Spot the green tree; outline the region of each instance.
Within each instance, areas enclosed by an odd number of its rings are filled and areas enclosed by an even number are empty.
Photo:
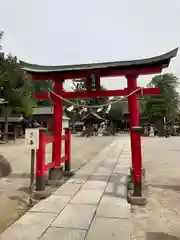
[[[179,94],[177,91],[177,87],[179,86],[179,80],[174,74],[170,73],[166,73],[166,74],[159,75],[154,77],[148,85],[148,87],[155,87],[160,89],[160,95],[149,96],[145,98],[144,103],[144,116],[146,116],[149,120],[155,124],[162,134],[163,134],[164,128],[164,117],[168,123],[168,121],[174,121],[178,113],[179,109],[179,105],[180,101]]]
[[[0,53],[0,80],[1,98],[3,97],[8,103],[9,107],[11,108],[13,112],[19,113],[23,113],[25,115],[31,115],[32,113],[32,109],[35,104],[34,95],[34,90],[31,79],[19,66],[17,58],[12,56],[13,55],[8,55],[6,56],[1,50]],[[1,32],[0,37],[2,37],[2,33]]]

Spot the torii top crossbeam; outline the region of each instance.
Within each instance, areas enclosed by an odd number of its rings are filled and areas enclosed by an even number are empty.
[[[20,60],[20,67],[32,76],[34,80],[66,80],[76,78],[82,78],[86,77],[89,73],[94,72],[98,73],[99,83],[100,86],[100,77],[112,77],[119,76],[136,75],[136,76],[140,75],[155,74],[160,73],[163,69],[168,67],[171,59],[177,55],[178,48],[162,55],[150,58],[138,60],[125,61],[107,62],[101,63],[83,64],[75,65],[53,66],[43,66],[34,64],[30,64]],[[110,90],[90,92],[67,92],[63,91],[62,96],[64,98],[81,98],[113,96],[125,96],[130,92],[126,89],[119,90]],[[144,88],[144,94],[157,94],[160,92],[156,89]],[[38,93],[37,98],[42,100],[48,98],[48,93]]]
[[[162,55],[150,58],[138,60],[123,61],[109,62],[100,63],[84,64],[75,65],[53,66],[43,66],[34,64],[30,64],[20,60],[21,67],[27,72],[31,74],[36,78],[45,80],[46,79],[48,80],[54,77],[54,73],[58,77],[65,79],[80,78],[84,77],[88,71],[100,71],[100,76],[102,77],[123,76],[129,74],[135,74],[140,75],[153,74],[161,72],[163,68],[167,68],[169,65],[171,59],[177,55],[178,48]]]

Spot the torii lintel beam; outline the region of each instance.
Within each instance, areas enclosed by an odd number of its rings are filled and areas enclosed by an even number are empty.
[[[86,91],[78,92],[65,92],[57,93],[55,94],[60,95],[61,98],[69,99],[78,98],[93,98],[102,97],[121,96],[128,96],[130,93],[128,89],[123,89],[121,90],[112,90],[94,91],[90,92]],[[138,95],[156,95],[160,94],[160,89],[156,88],[139,88],[139,90],[135,93]],[[46,100],[55,96],[54,94],[50,92],[50,97],[48,92],[40,92],[36,94],[36,98],[39,100]]]

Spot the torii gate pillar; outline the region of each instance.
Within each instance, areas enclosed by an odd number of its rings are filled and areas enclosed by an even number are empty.
[[[133,127],[135,127],[139,126],[139,109],[137,95],[133,94],[128,97],[128,99],[129,117],[130,129],[131,149],[132,169],[132,174],[134,185],[134,190],[133,195],[138,197],[142,196],[142,163],[141,144],[141,138],[140,133],[134,130]],[[135,75],[128,75],[126,76],[127,80],[127,83],[128,91],[131,92],[135,91],[138,88],[137,83],[137,76]]]
[[[63,111],[63,107],[62,100],[57,98],[54,98],[54,119],[53,130],[55,142],[53,143],[52,162],[56,163],[56,165],[61,167],[61,152],[62,148],[61,144],[62,140],[62,125]],[[63,90],[63,81],[58,79],[54,79],[54,90],[56,94],[61,94]]]

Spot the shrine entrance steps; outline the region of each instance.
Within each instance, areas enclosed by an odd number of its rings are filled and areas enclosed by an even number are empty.
[[[76,172],[76,174],[50,196],[46,199],[41,201],[3,233],[0,237],[1,240],[18,239],[39,239],[44,240],[53,239],[90,240],[97,240],[101,239],[105,240],[118,239],[128,240],[132,239],[131,232],[132,228],[131,223],[130,210],[130,206],[127,202],[126,195],[126,180],[130,164],[129,137],[119,137],[110,145],[103,150],[95,157]]]

